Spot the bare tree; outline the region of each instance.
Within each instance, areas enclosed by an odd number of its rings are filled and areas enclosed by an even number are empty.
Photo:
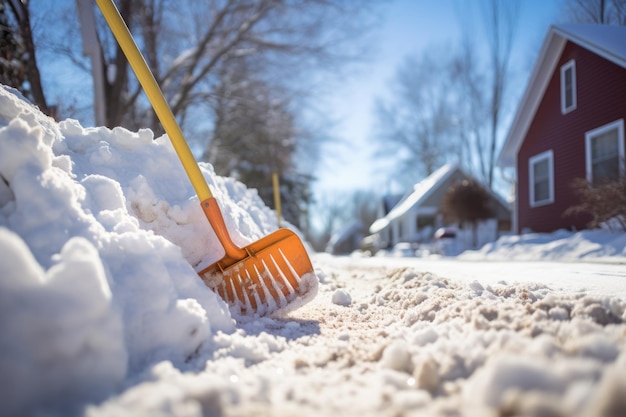
[[[494,187],[495,160],[502,138],[502,116],[506,103],[507,91],[510,81],[510,57],[516,33],[519,16],[519,1],[491,0],[480,4],[484,5],[480,11],[484,30],[484,38],[476,37],[481,33],[470,25],[467,15],[471,11],[465,2],[459,15],[459,19],[464,32],[461,46],[452,61],[452,81],[458,94],[456,98],[457,120],[456,124],[463,147],[463,163],[468,170],[477,174],[490,189]],[[482,44],[486,45],[485,53],[489,58],[486,66],[480,58]]]
[[[465,24],[465,33],[459,51],[450,58],[442,53],[446,48],[431,49],[418,58],[408,58],[399,70],[396,79],[395,101],[391,104],[383,102],[377,107],[383,149],[392,149],[401,163],[397,165],[401,171],[427,175],[431,173],[448,159],[458,159],[470,172],[477,172],[490,189],[494,186],[495,160],[503,134],[502,117],[510,75],[510,56],[517,27],[519,12],[519,1],[490,0],[481,11],[485,31],[484,36],[488,61],[488,66],[479,58],[481,52],[475,32]]]
[[[215,91],[214,121],[212,138],[204,152],[202,159],[212,164],[219,173],[232,174],[244,164],[262,165],[268,171],[283,171],[289,168],[289,156],[293,151],[295,129],[292,118],[287,109],[287,98],[281,95],[280,91],[269,86],[261,80],[256,79],[243,65],[223,72],[221,80]]]
[[[626,25],[626,0],[569,0],[566,4],[566,15],[568,20],[572,22],[581,23],[611,24]]]
[[[137,21],[150,66],[163,89],[175,115],[184,123],[186,114],[191,107],[215,99],[215,87],[220,83],[217,77],[221,66],[246,57],[254,57],[258,67],[277,71],[281,68],[272,64],[279,62],[283,66],[294,66],[305,57],[307,66],[312,67],[331,60],[336,51],[327,38],[336,28],[329,26],[339,16],[344,20],[349,17],[343,14],[355,11],[354,5],[343,10],[343,2],[318,0],[314,1],[298,0],[287,2],[272,0],[253,0],[204,1],[190,2],[188,7],[178,7],[173,11],[171,3],[166,6],[157,0],[142,0],[137,11],[128,19]],[[340,43],[342,37],[349,36],[343,33],[334,38]],[[130,97],[136,100],[137,93],[131,91]],[[298,71],[306,72],[305,68],[300,64]]]
[[[299,92],[315,91],[306,77],[314,71],[321,69],[330,73],[343,65],[360,57],[362,50],[355,42],[365,37],[375,16],[374,6],[380,0],[289,0],[192,0],[180,3],[161,0],[116,0],[117,5],[152,70],[184,132],[190,136],[196,133],[194,116],[203,108],[213,103],[220,67],[230,61],[248,57],[253,58],[266,74],[273,74],[274,82],[299,88]],[[93,12],[97,18],[98,39],[102,47],[107,97],[107,125],[133,128],[151,126],[157,133],[161,130],[134,77],[129,75],[129,68],[120,58],[121,52],[96,8]],[[47,50],[69,59],[78,68],[89,71],[90,64],[83,56],[76,39],[80,39],[74,3],[70,0],[59,0],[51,14],[58,13],[57,20],[64,21],[57,30],[64,33],[59,37],[41,36],[41,43]]]
[[[420,56],[407,57],[397,72],[394,81],[393,96],[387,100],[379,99],[377,103],[377,120],[378,130],[377,135],[382,155],[393,156],[397,169],[395,173],[400,179],[404,174],[405,180],[414,182],[421,175],[425,176],[429,175],[445,162],[447,157],[454,154],[455,138],[453,134],[454,113],[451,107],[452,92],[449,86],[449,78],[445,76],[448,66],[447,58],[436,49],[429,49]]]
[[[24,93],[23,86],[26,81],[26,75],[24,66],[26,52],[21,38],[10,24],[10,19],[7,4],[0,2],[0,83],[20,89]]]
[[[485,121],[489,119],[489,112],[488,99],[485,93],[486,79],[477,50],[470,37],[465,37],[457,54],[453,57],[450,67],[451,84],[457,93],[455,97],[453,126],[460,140],[459,159],[463,166],[485,180],[488,178],[488,159],[486,138],[488,137]]]
[[[0,5],[1,11],[4,18],[2,24],[6,25],[2,30],[8,35],[10,35],[14,42],[17,42],[22,51],[21,61],[20,65],[23,69],[25,74],[24,81],[28,81],[28,86],[24,85],[23,81],[20,85],[14,85],[36,104],[43,113],[54,116],[54,108],[48,106],[42,85],[39,69],[37,62],[37,56],[33,39],[30,15],[29,0],[8,0],[8,8],[13,16],[9,16],[6,9],[7,5],[6,3]],[[18,57],[11,57],[14,59]]]
[[[503,107],[503,98],[508,85],[510,56],[519,18],[519,2],[512,0],[491,0],[490,6],[484,10],[484,14],[489,45],[491,71],[490,90],[490,136],[488,148],[488,167],[487,184],[489,188],[493,187],[496,152],[498,145],[499,130],[501,126],[501,115]]]
[[[297,166],[295,155],[300,138],[290,106],[290,96],[285,92],[270,86],[250,73],[245,61],[240,61],[237,66],[227,68],[216,91],[216,100],[213,135],[202,158],[212,164],[218,174],[237,178],[248,186],[257,189],[261,198],[271,207],[273,206],[272,174],[277,173],[280,178],[283,215],[291,223],[299,227],[310,201],[310,177],[301,173]]]

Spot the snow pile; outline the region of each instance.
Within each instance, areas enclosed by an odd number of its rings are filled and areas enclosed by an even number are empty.
[[[351,297],[349,293],[342,289],[336,289],[332,296],[332,302],[335,304],[344,306],[348,306],[350,305],[352,301]]]
[[[626,263],[626,232],[613,232],[601,229],[570,232],[563,230],[545,234],[535,233],[502,237],[495,242],[484,245],[480,250],[463,252],[458,258],[465,260],[518,260],[523,261],[530,260],[534,261],[543,260],[576,261],[581,260],[586,261],[618,263]]]
[[[100,401],[121,387],[125,379],[164,359],[180,366],[210,346],[217,331],[232,332],[236,328],[226,304],[202,283],[193,268],[202,262],[211,263],[222,257],[222,250],[202,212],[194,192],[166,136],[154,140],[151,130],[130,132],[124,129],[84,128],[74,119],[57,123],[41,114],[15,91],[4,86],[0,90],[0,316],[0,386],[0,414],[18,414],[43,406],[61,409],[85,401]],[[216,176],[209,165],[201,168],[222,208],[235,242],[243,245],[276,229],[275,215],[261,203],[257,193],[234,181]]]

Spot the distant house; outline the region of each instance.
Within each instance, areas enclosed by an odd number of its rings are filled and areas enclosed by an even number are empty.
[[[473,178],[465,172],[457,164],[446,164],[426,178],[415,185],[412,190],[402,197],[394,207],[384,216],[376,220],[369,229],[370,233],[378,237],[377,241],[380,248],[390,248],[400,242],[414,243],[429,242],[432,238],[436,228],[445,226],[440,210],[441,201],[449,188],[458,182]],[[491,205],[497,215],[489,221],[492,232],[488,240],[495,240],[499,230],[511,231],[511,213],[507,203],[496,194],[491,192]]]
[[[555,25],[549,29],[509,132],[498,159],[498,165],[515,168],[517,177],[514,228],[518,233],[523,231],[548,232],[563,228],[568,229],[583,229],[591,218],[583,214],[565,217],[563,212],[579,202],[571,187],[573,178],[586,178],[594,183],[617,177],[624,169],[625,146],[624,123],[626,116],[626,27],[620,26],[578,24],[573,25]]]

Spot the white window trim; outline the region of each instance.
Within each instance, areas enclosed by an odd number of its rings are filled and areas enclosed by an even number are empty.
[[[625,156],[624,139],[624,119],[620,119],[589,131],[585,133],[585,147],[586,169],[586,178],[590,183],[593,182],[591,152],[591,141],[596,137],[610,130],[613,130],[617,128],[618,134],[618,147],[619,169],[620,174],[624,175],[625,170],[624,161]]]
[[[554,203],[554,159],[552,150],[548,150],[529,158],[528,164],[529,170],[529,202],[531,207],[538,207]],[[549,184],[549,198],[541,201],[535,201],[534,190],[535,181],[534,180],[534,170],[533,168],[534,164],[545,159],[548,160]]]
[[[560,80],[561,92],[561,110],[562,114],[566,114],[576,109],[577,105],[576,72],[575,60],[573,59],[561,66],[560,72],[561,76]],[[571,68],[572,72],[572,105],[566,108],[565,105],[566,102],[565,97],[566,88],[565,90],[565,72]]]

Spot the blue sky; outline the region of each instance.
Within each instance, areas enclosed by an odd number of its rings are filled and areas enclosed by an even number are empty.
[[[478,0],[393,0],[383,9],[384,15],[383,23],[376,34],[376,50],[365,69],[349,77],[330,100],[331,110],[340,121],[333,133],[344,141],[330,144],[325,148],[326,160],[318,174],[319,180],[316,186],[317,193],[338,193],[349,192],[354,189],[375,189],[383,192],[389,186],[385,167],[373,155],[375,149],[372,145],[372,134],[374,123],[374,105],[376,97],[386,94],[397,68],[408,55],[415,54],[432,45],[451,46],[458,42],[462,33],[460,16],[476,31],[481,31]],[[512,66],[516,70],[517,89],[509,94],[520,96],[549,25],[557,22],[563,7],[563,0],[522,0],[520,15],[512,59]],[[467,12],[467,5],[474,6],[474,13]]]

